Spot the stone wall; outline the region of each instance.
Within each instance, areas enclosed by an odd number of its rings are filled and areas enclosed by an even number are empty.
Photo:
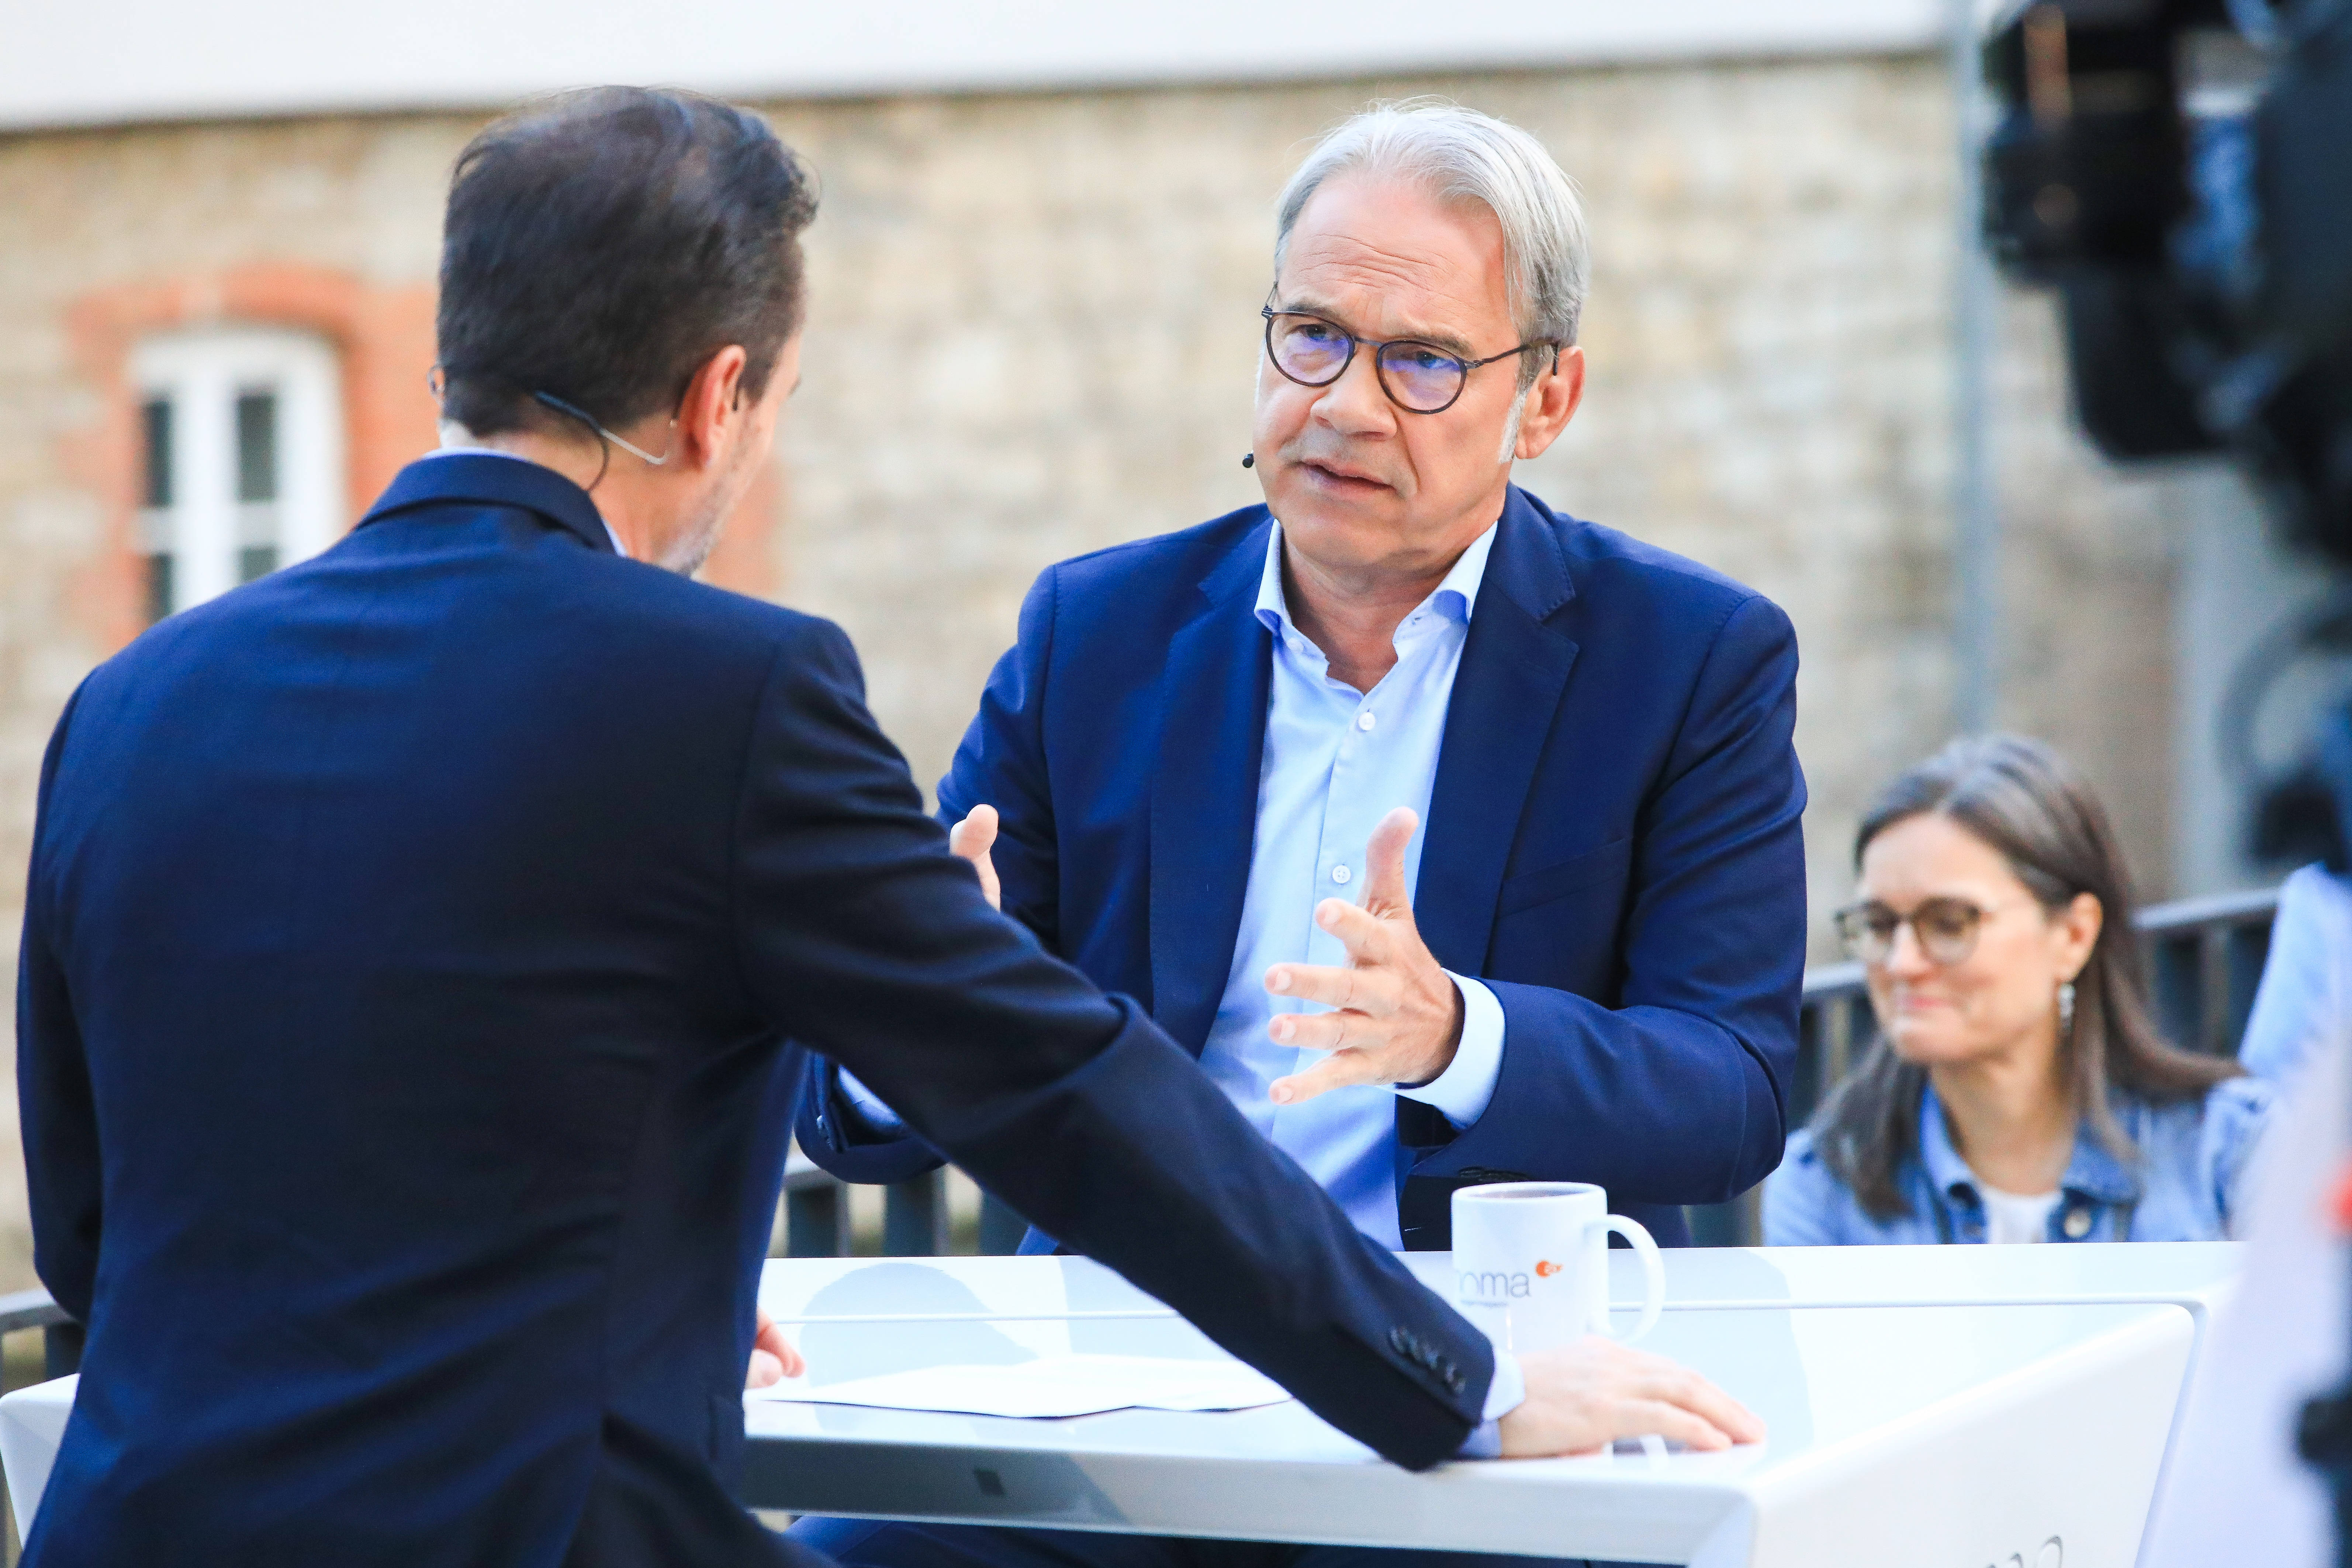
[[[826,204],[810,241],[814,310],[801,393],[783,424],[776,480],[730,540],[726,580],[839,618],[865,651],[874,707],[927,784],[941,771],[1034,574],[1060,556],[1192,522],[1257,499],[1242,469],[1274,193],[1317,131],[1369,99],[1435,91],[1513,118],[1542,135],[1587,192],[1598,257],[1585,335],[1593,372],[1585,412],[1524,481],[1556,504],[1700,558],[1769,592],[1794,616],[1804,647],[1800,743],[1815,792],[1809,828],[1816,911],[1847,895],[1844,847],[1863,796],[1885,774],[1942,740],[1952,683],[1948,613],[1949,108],[1937,65],[1924,58],[1709,65],[1286,87],[773,105],[775,121],[823,174]],[[350,300],[339,342],[368,366],[369,426],[352,432],[355,492],[428,437],[429,303],[446,171],[479,118],[436,115],[0,137],[0,952],[12,940],[41,743],[72,684],[122,637],[128,406],[90,324],[108,301],[170,300],[161,321],[282,313],[270,277]],[[2113,478],[2065,430],[2053,323],[2042,301],[2006,301],[1997,438],[2010,546],[2010,686],[2013,721],[2067,745],[2105,785],[2152,892],[2166,888],[2170,732],[2168,483]],[[27,1278],[17,1160],[0,1151],[0,1289]],[[13,1101],[0,1095],[0,1142],[13,1142]]]

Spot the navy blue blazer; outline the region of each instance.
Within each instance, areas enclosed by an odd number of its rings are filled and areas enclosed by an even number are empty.
[[[732,1502],[757,1275],[772,1221],[804,1039],[841,1057],[981,1181],[1176,1308],[1361,1441],[1409,1466],[1454,1454],[1479,1415],[1493,1363],[1484,1341],[1276,1155],[1133,1004],[1106,998],[986,902],[864,707],[855,655],[836,627],[615,557],[588,497],[550,469],[485,455],[412,465],[353,534],[323,555],[161,623],[87,679],[57,728],[43,770],[19,979],[18,1079],[39,1273],[89,1332],[79,1394],[26,1557],[32,1566],[772,1563],[793,1557]],[[1203,1190],[1202,1156],[1233,1178]]]
[[[1521,1177],[1595,1182],[1665,1243],[1688,1239],[1679,1205],[1723,1202],[1763,1179],[1782,1156],[1804,953],[1803,780],[1792,746],[1797,645],[1786,615],[1763,596],[1694,563],[1563,514],[1514,487],[1502,517],[1452,692],[1414,903],[1419,929],[1441,964],[1489,984],[1507,1018],[1502,1069],[1487,1111],[1459,1132],[1431,1107],[1398,1100],[1401,1226],[1408,1248],[1445,1247],[1451,1191],[1470,1182]],[[1051,568],[1037,581],[939,795],[945,818],[992,803],[1003,818],[996,853],[1004,907],[1105,990],[1132,995],[1195,1058],[1204,1047],[1231,968],[1252,849],[1273,643],[1254,608],[1272,521],[1261,505],[1172,535],[1108,549]],[[939,1157],[918,1138],[879,1136],[837,1094],[837,1075],[817,1059],[798,1131],[810,1155],[855,1181],[898,1180]]]

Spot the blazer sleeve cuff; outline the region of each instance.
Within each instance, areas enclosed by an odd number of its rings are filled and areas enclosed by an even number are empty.
[[[1482,1118],[1491,1100],[1500,1075],[1506,1024],[1502,1005],[1492,990],[1479,980],[1447,972],[1464,1000],[1463,1035],[1454,1059],[1439,1076],[1424,1084],[1398,1088],[1396,1093],[1435,1107],[1455,1128],[1465,1128]]]

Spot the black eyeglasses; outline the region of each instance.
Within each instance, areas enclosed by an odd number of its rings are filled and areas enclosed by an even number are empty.
[[[1832,920],[1850,955],[1870,965],[1883,964],[1892,956],[1901,926],[1910,924],[1921,952],[1932,963],[1943,967],[1965,962],[1973,953],[1983,921],[2007,906],[1980,907],[1961,898],[1941,897],[1925,900],[1907,913],[1899,913],[1883,902],[1871,900],[1838,910]]]
[[[1557,370],[1559,345],[1531,341],[1490,357],[1468,362],[1435,344],[1412,340],[1382,342],[1361,339],[1325,319],[1304,312],[1277,310],[1263,306],[1267,356],[1282,374],[1303,386],[1318,387],[1332,384],[1346,372],[1359,346],[1373,349],[1375,374],[1386,395],[1402,409],[1420,414],[1444,413],[1463,395],[1470,372],[1538,348],[1551,347]]]

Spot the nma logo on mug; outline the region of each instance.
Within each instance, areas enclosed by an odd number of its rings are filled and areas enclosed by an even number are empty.
[[[1531,1293],[1532,1280],[1528,1271],[1486,1270],[1483,1271],[1463,1270],[1457,1271],[1457,1300],[1468,1305],[1502,1306],[1512,1300],[1528,1299]],[[1547,1259],[1536,1262],[1533,1272],[1534,1279],[1548,1279],[1561,1272],[1563,1266]]]

